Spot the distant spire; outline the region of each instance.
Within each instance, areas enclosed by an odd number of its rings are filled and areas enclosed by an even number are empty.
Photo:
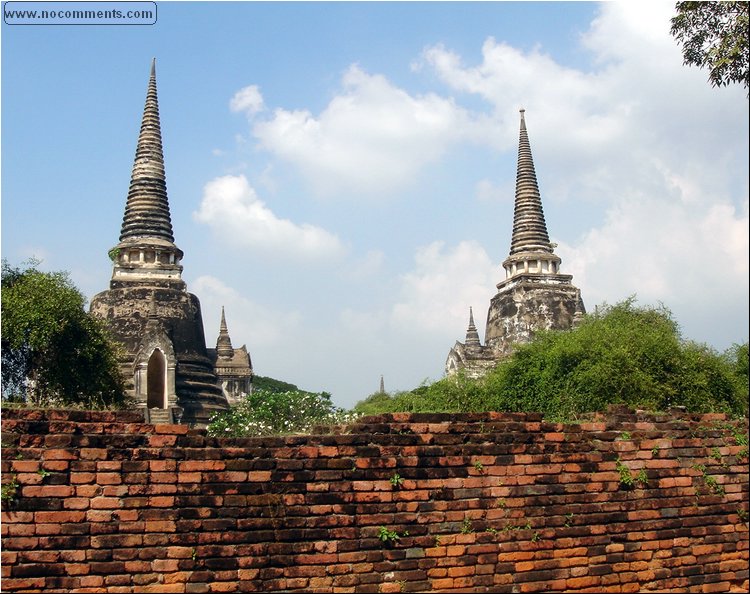
[[[529,141],[524,117],[525,109],[521,109],[520,132],[515,199],[513,230],[510,251],[511,257],[519,252],[532,251],[554,252],[548,235]]]
[[[473,310],[470,306],[470,312],[469,323],[466,335],[465,342],[465,347],[470,349],[472,348],[477,349],[481,349],[481,344],[478,332],[474,322],[473,314]]]
[[[217,340],[216,350],[219,357],[226,358],[230,358],[234,356],[234,351],[228,331],[225,316],[224,308],[222,305],[222,309],[219,336]]]
[[[384,381],[383,375],[381,375],[380,382],[380,388],[379,393],[381,394],[385,394]]]
[[[152,62],[145,104],[132,172],[126,207],[120,237],[120,241],[133,237],[149,237],[162,239],[170,242],[174,242],[167,192],[157,94],[155,64],[155,57]]]

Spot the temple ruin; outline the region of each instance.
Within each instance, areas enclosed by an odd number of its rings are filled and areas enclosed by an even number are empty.
[[[214,412],[229,409],[229,399],[237,397],[240,388],[249,392],[252,368],[246,348],[233,350],[222,311],[222,325],[216,351],[210,353],[206,347],[200,303],[196,296],[188,292],[186,284],[181,278],[183,253],[174,242],[166,183],[154,61],[152,63],[145,104],[119,242],[109,253],[114,265],[109,289],[96,295],[91,301],[91,313],[105,320],[113,336],[121,346],[120,367],[128,392],[144,412],[146,420],[152,422],[178,422],[204,427]]]
[[[484,346],[480,341],[471,310],[465,342],[457,341],[448,354],[445,369],[449,375],[462,370],[470,377],[480,377],[511,353],[514,345],[530,341],[535,332],[542,330],[568,330],[586,312],[579,290],[572,283],[572,276],[560,273],[561,258],[554,253],[554,245],[549,239],[525,121],[525,109],[521,113],[513,228],[509,255],[502,265],[505,270],[505,279],[497,284],[497,293],[491,300],[487,316]]]

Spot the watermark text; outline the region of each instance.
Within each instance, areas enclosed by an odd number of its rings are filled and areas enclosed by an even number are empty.
[[[157,19],[157,2],[141,1],[124,2],[112,1],[74,2],[16,1],[11,0],[3,4],[3,21],[9,25],[154,25]]]

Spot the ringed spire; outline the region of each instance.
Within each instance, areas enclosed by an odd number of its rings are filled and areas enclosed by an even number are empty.
[[[520,128],[513,225],[509,257],[502,263],[506,273],[506,281],[518,275],[535,274],[558,274],[561,260],[554,252],[554,247],[549,238],[525,120],[525,109],[520,109]]]
[[[226,358],[230,358],[234,356],[234,351],[228,331],[228,328],[226,323],[224,307],[222,305],[220,328],[218,339],[217,338],[216,352],[219,357]]]
[[[130,238],[158,238],[172,243],[174,240],[167,191],[159,113],[156,78],[155,57],[152,61],[145,103],[132,171],[126,206],[120,236],[120,242]]]
[[[553,250],[550,242],[546,224],[524,115],[526,109],[520,109],[520,132],[515,196],[514,217],[510,251],[511,256],[524,251],[543,251],[551,253]]]

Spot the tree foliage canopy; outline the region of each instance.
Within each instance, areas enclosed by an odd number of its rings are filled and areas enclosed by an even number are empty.
[[[38,262],[27,263],[24,269],[11,267],[4,259],[2,265],[2,396],[5,401],[25,402],[36,405],[77,405],[94,408],[124,404],[125,397],[116,357],[116,349],[101,321],[85,312],[85,298],[73,284],[65,272],[42,272],[37,269]]]
[[[541,412],[548,418],[571,420],[584,413],[603,410],[612,403],[653,410],[665,410],[673,406],[683,406],[694,412],[724,411],[736,414],[747,414],[748,383],[747,344],[737,345],[723,356],[706,346],[681,340],[677,324],[666,307],[637,307],[632,298],[613,306],[604,305],[585,317],[580,326],[570,331],[538,333],[531,343],[517,346],[513,354],[480,380],[472,380],[460,374],[386,398],[376,394],[357,405],[355,411],[371,414],[380,412],[417,411],[474,412],[491,410],[498,411]]]
[[[750,50],[748,44],[748,2],[691,2],[676,2],[676,14],[671,20],[671,33],[682,46],[684,60],[685,64],[709,69],[709,80],[712,86],[725,86],[731,83],[742,83],[748,89],[750,82],[748,71],[750,59]]]

